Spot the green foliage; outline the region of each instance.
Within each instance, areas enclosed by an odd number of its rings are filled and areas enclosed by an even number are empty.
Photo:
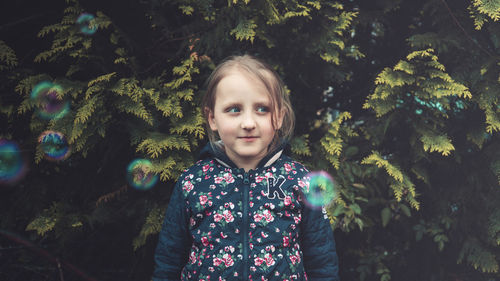
[[[422,115],[426,118],[448,118],[449,112],[453,110],[453,106],[459,102],[458,98],[467,99],[473,98],[467,87],[454,81],[445,71],[444,66],[438,62],[438,57],[434,53],[433,48],[419,51],[415,51],[409,54],[406,61],[399,61],[393,69],[385,68],[377,77],[375,81],[377,86],[373,94],[369,96],[363,108],[375,110],[378,117],[385,115],[394,110],[413,109],[416,115]],[[426,119],[423,123],[416,124],[416,130],[423,145],[424,150],[431,152],[436,151],[445,156],[449,155],[455,148],[448,137],[434,128],[427,125],[429,123]]]
[[[233,30],[231,30],[230,35],[234,35],[237,40],[248,40],[252,42],[253,43],[256,33],[255,28],[256,30],[257,26],[254,22],[253,20],[244,20],[243,18]]]
[[[379,168],[384,168],[387,173],[390,177],[390,179],[388,179],[389,185],[393,191],[395,197],[397,201],[401,201],[403,197],[409,202],[412,207],[418,210],[420,206],[419,202],[415,199],[416,195],[416,191],[414,185],[408,176],[403,173],[400,168],[392,164],[387,160],[377,151],[373,151],[372,154],[364,158],[361,163],[369,165],[375,165]],[[384,226],[388,223],[388,214],[385,210],[383,215],[382,213],[383,223]]]
[[[146,281],[150,278],[152,243],[161,226],[164,212],[173,184],[182,171],[196,161],[198,152],[205,142],[204,119],[198,105],[203,95],[204,82],[217,63],[228,55],[247,52],[256,55],[271,64],[283,79],[289,90],[297,118],[296,134],[291,141],[292,154],[311,170],[325,170],[334,177],[337,197],[326,207],[339,244],[341,278],[348,280],[488,280],[496,277],[500,252],[499,184],[500,78],[500,34],[497,1],[430,1],[388,0],[334,2],[330,1],[265,0],[195,1],[191,0],[130,2],[126,9],[100,11],[100,4],[68,0],[65,7],[50,9],[52,17],[40,19],[44,26],[33,25],[39,32],[31,44],[9,35],[9,41],[0,41],[0,69],[2,73],[1,100],[2,136],[19,141],[30,165],[28,175],[13,187],[7,186],[0,206],[3,216],[0,228],[31,232],[30,239],[43,245],[56,256],[65,257],[102,280],[130,279]],[[33,88],[44,80],[61,86],[58,96],[69,101],[71,110],[60,119],[42,120],[36,113],[39,103],[30,97]],[[134,158],[149,158],[161,181],[151,190],[139,191],[129,187],[124,176],[127,165]],[[68,160],[48,162],[37,139],[44,130],[59,131],[67,137],[72,153]],[[48,280],[51,274],[41,273],[39,261],[26,259],[29,253],[22,252],[23,264],[8,258],[0,270],[0,279],[6,279],[3,272],[14,272],[19,280]],[[75,21],[84,11],[96,15],[90,24],[98,30],[92,36],[81,32]],[[32,46],[29,52],[18,46]],[[120,266],[109,265],[110,259]]]
[[[14,50],[9,47],[4,41],[0,40],[0,63],[1,61],[0,67],[0,71],[6,70],[15,66],[19,63],[16,56]]]
[[[497,244],[495,245],[500,246],[500,210],[496,210],[494,213],[489,216],[488,221],[488,234],[493,244]]]
[[[326,152],[326,158],[337,170],[339,167],[339,157],[342,151],[343,137],[351,137],[356,134],[344,126],[343,129],[343,136],[341,135],[340,131],[342,123],[347,120],[351,118],[351,114],[348,112],[343,112],[338,116],[336,120],[329,124],[330,126],[327,133],[323,137],[320,141],[323,148]]]
[[[309,145],[309,135],[306,134],[299,137],[295,137],[291,140],[291,144],[292,152],[297,155],[310,156],[311,156],[311,153]]]
[[[159,233],[164,219],[164,214],[165,210],[162,208],[153,208],[149,213],[142,227],[138,237],[134,238],[133,242],[133,246],[134,250],[136,250],[145,244],[148,236]]]
[[[468,238],[464,244],[458,258],[457,262],[461,263],[465,260],[467,263],[475,268],[488,273],[498,273],[499,267],[495,254],[490,251],[482,246],[480,242],[473,238]]]
[[[477,30],[479,30],[483,27],[484,23],[491,19],[495,22],[500,19],[500,4],[498,1],[480,0],[472,0],[469,9],[471,13],[472,18],[474,19],[474,23]]]
[[[42,214],[37,217],[33,220],[27,225],[26,230],[31,230],[36,231],[38,235],[43,236],[49,231],[53,230],[58,220],[60,215],[58,211],[58,206],[55,204],[49,208],[44,210]]]

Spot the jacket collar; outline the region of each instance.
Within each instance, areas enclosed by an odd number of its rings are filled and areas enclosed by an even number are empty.
[[[210,157],[214,158],[218,162],[222,165],[229,168],[234,168],[239,169],[233,161],[229,159],[223,148],[223,144],[220,140],[219,142],[213,144],[209,143],[205,145],[205,146],[200,152],[199,159],[204,159]],[[284,141],[277,149],[272,152],[267,154],[257,165],[256,169],[263,168],[270,166],[278,160],[286,149],[288,144]]]

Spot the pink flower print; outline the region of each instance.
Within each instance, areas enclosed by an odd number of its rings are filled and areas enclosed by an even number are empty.
[[[268,236],[269,235],[263,232],[261,232],[261,235],[263,238],[267,238]]]
[[[253,230],[256,226],[255,223],[251,223],[250,226]]]
[[[254,216],[254,221],[256,222],[260,222],[264,216],[262,214],[258,213],[257,212]]]
[[[215,228],[215,224],[214,223],[210,223],[210,228]]]
[[[208,201],[208,197],[205,195],[201,195],[200,194],[199,199],[201,205],[205,205]]]
[[[254,205],[254,204],[251,200],[249,203],[250,208],[251,207],[255,206]]]
[[[234,209],[234,204],[231,202],[227,202],[229,203],[225,203],[224,206],[226,208]]]
[[[292,203],[291,196],[286,196],[284,200],[284,205],[287,206],[288,206]]]
[[[226,173],[225,175],[224,173],[224,180],[228,183],[233,183],[234,181],[234,179],[230,173]]]
[[[193,189],[194,185],[189,181],[186,181],[183,186],[183,190],[189,192]]]
[[[256,176],[255,178],[255,182],[258,183],[263,182],[261,181],[265,179],[265,177],[260,176]]]
[[[291,171],[292,170],[292,166],[290,164],[286,163],[284,165],[285,170],[287,173]]]
[[[196,254],[193,252],[191,252],[189,259],[190,263],[192,264],[196,263]]]
[[[256,271],[256,267],[255,266],[251,266],[250,269],[253,273],[254,272]]]
[[[216,184],[220,184],[224,178],[222,177],[216,177],[214,180],[214,181]]]
[[[196,223],[196,221],[192,218],[190,218],[190,226],[194,226]]]
[[[220,234],[222,238],[225,238],[223,239],[227,238],[227,234],[226,236],[222,231]]]
[[[275,219],[274,218],[270,211],[266,209],[267,210],[264,210],[263,214],[267,222],[271,222]]]
[[[214,272],[215,271],[214,267],[209,267],[208,269],[210,272]]]
[[[283,247],[288,247],[290,245],[289,242],[290,238],[286,236],[284,236],[283,239]]]
[[[224,263],[226,267],[232,266],[234,263],[234,262],[230,254],[227,253],[223,255]]]
[[[209,186],[210,189],[215,189],[216,187],[216,186],[212,184],[210,185]]]
[[[227,222],[232,222],[234,221],[234,217],[233,216],[231,213],[232,212],[228,210],[224,210],[223,212],[224,218],[226,221]]]
[[[264,259],[260,257],[256,257],[255,259],[254,257],[254,262],[256,266],[261,266],[265,261]]]
[[[224,261],[223,259],[216,257],[214,258],[213,259],[213,265],[216,267],[222,264]]]
[[[233,246],[225,246],[224,250],[225,252],[229,252],[233,253],[235,249]]]
[[[269,178],[273,177],[273,173],[271,172],[267,172],[266,174],[265,172],[265,177],[268,178]]]
[[[296,216],[295,218],[294,216],[294,220],[295,224],[299,224],[301,220],[301,217],[300,216]]]
[[[209,241],[208,238],[204,236],[205,237],[201,237],[201,241],[203,245],[203,246],[207,246],[209,245]]]
[[[300,254],[297,250],[295,254],[295,255],[290,256],[290,261],[291,259],[292,264],[299,263],[300,263]]]
[[[208,170],[209,170],[210,166],[211,165],[207,164],[203,166],[202,169],[205,174]]]
[[[271,254],[267,253],[266,253],[264,257],[265,259],[265,261],[267,266],[271,266],[275,264],[275,262]]]
[[[215,213],[214,216],[214,221],[216,222],[218,222],[223,218],[225,217],[223,215],[219,213]]]

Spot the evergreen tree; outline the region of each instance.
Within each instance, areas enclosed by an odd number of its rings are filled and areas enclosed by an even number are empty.
[[[296,133],[291,143],[293,155],[312,170],[325,170],[334,177],[337,196],[327,209],[336,235],[342,280],[493,280],[498,274],[500,249],[500,164],[499,25],[500,5],[493,1],[477,0],[445,1],[374,0],[334,1],[261,0],[199,1],[187,0],[109,1],[103,2],[68,0],[43,9],[55,11],[49,16],[25,16],[25,10],[8,10],[24,18],[1,25],[0,55],[1,91],[0,103],[1,139],[17,142],[30,167],[23,179],[1,186],[0,243],[9,254],[0,253],[0,278],[8,280],[127,280],[149,280],[153,266],[153,252],[172,188],[178,175],[195,161],[198,152],[205,143],[204,122],[198,105],[203,94],[205,80],[218,62],[231,54],[252,53],[273,65],[288,87],[297,117]],[[140,171],[159,175],[159,181],[151,190],[136,190],[126,178],[126,166],[136,158],[151,160],[152,165]],[[52,100],[69,104],[68,112],[43,119],[39,112],[44,103],[33,97],[41,89],[53,92]],[[64,136],[72,152],[65,160],[51,161],[42,136],[49,134],[53,138]],[[11,36],[16,33],[33,34],[32,38]]]

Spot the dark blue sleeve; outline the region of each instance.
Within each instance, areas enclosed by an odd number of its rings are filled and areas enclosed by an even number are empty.
[[[333,232],[325,212],[323,212],[323,208],[314,209],[307,206],[303,210],[303,216],[300,225],[301,248],[303,253],[304,265],[307,276],[309,281],[336,281],[340,280],[338,274],[338,260]]]
[[[192,242],[188,227],[189,223],[189,217],[187,213],[185,201],[182,195],[182,189],[179,183],[180,179],[175,186],[167,209],[165,217],[159,237],[154,259],[156,264],[153,274],[152,281],[179,281],[183,267],[186,265]]]

